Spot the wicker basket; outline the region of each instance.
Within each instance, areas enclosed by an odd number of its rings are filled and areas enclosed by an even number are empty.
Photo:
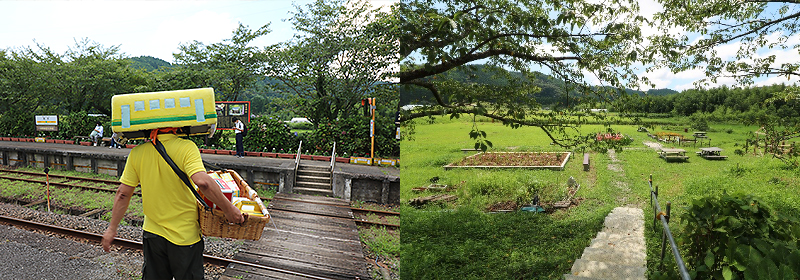
[[[228,238],[258,240],[261,236],[264,228],[270,217],[262,217],[250,215],[246,216],[245,222],[241,224],[232,224],[228,222],[223,212],[219,210],[215,211],[205,210],[202,205],[198,203],[199,217],[199,222],[203,235],[208,236]]]
[[[204,209],[202,205],[198,202],[199,214],[199,221],[203,235],[207,236],[222,237],[227,238],[256,240],[260,239],[264,228],[270,219],[269,213],[265,217],[248,215],[244,223],[240,224],[230,224],[224,214],[221,210],[212,211]],[[233,170],[227,170],[225,171],[208,171],[219,173],[230,173],[242,192],[255,193],[249,186],[245,180],[243,180],[239,174]],[[265,207],[262,203],[261,208]]]

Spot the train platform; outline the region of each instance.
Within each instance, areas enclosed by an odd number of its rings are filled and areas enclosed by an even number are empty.
[[[0,141],[0,147],[7,147],[71,153],[80,153],[127,157],[130,151],[130,148],[112,149],[101,146],[85,146],[73,144],[42,143],[36,142],[26,142]],[[293,167],[295,160],[278,158],[245,156],[244,158],[239,158],[233,155],[201,154],[202,160],[218,165],[233,165],[240,164],[260,166]],[[357,164],[343,163],[336,163],[336,169],[347,173],[371,175],[382,175],[399,176],[399,168],[392,167],[370,166]],[[329,165],[329,161],[301,160],[302,164],[325,166]]]

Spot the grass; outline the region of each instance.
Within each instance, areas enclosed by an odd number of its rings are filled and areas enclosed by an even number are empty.
[[[429,192],[413,192],[411,188],[429,185],[436,176],[438,183],[458,187],[451,193],[459,198],[454,202],[421,208],[402,207],[401,279],[561,279],[602,226],[602,219],[616,206],[630,205],[644,209],[647,217],[651,217],[647,179],[653,173],[654,184],[659,186],[662,208],[668,200],[672,202],[671,230],[677,235],[681,233],[680,215],[683,207],[696,198],[728,192],[754,193],[778,211],[800,214],[800,199],[798,171],[785,169],[780,161],[766,157],[749,154],[738,156],[733,153],[756,127],[734,124],[712,124],[708,134],[712,146],[720,147],[729,158],[724,161],[709,161],[694,155],[695,147],[684,147],[691,158],[685,163],[667,163],[642,142],[653,141],[633,125],[611,125],[613,129],[634,138],[634,143],[615,154],[615,161],[607,154],[591,153],[591,171],[583,172],[580,157],[574,157],[568,162],[564,171],[536,170],[494,170],[484,169],[444,171],[442,167],[467,155],[459,150],[473,147],[474,141],[468,137],[472,122],[438,117],[432,124],[417,124],[413,141],[402,140],[401,201],[405,204],[417,197],[436,194]],[[489,151],[564,151],[550,144],[551,140],[538,128],[511,129],[500,124],[483,121],[477,125],[495,145]],[[526,203],[537,193],[544,204],[560,200],[566,193],[566,181],[571,175],[582,186],[577,195],[582,201],[580,205],[548,214],[513,213],[487,214],[486,207],[501,200]],[[647,222],[648,269],[655,272],[660,252],[660,236]],[[665,131],[691,135],[692,129],[684,133],[683,119],[657,119],[660,123],[669,123],[670,127],[655,126],[650,133]],[[603,125],[583,125],[578,133],[583,134],[606,130]]]
[[[108,212],[100,218],[107,221],[110,220],[110,212],[113,207],[115,193],[97,192],[71,188],[61,188],[50,186],[50,200],[53,205],[67,209],[76,209],[84,211],[89,211],[97,209],[102,209]],[[9,198],[29,201],[33,201],[47,198],[47,188],[40,184],[0,179],[0,196]],[[127,212],[127,216],[142,220],[144,216],[140,197],[134,196],[132,199]],[[50,174],[55,174],[82,177],[100,178],[104,179],[115,180],[116,178],[111,176],[99,174],[93,174],[70,171],[61,171],[53,170]],[[29,167],[19,169],[30,172],[39,172],[43,173],[42,169],[38,168]],[[94,185],[97,186],[104,186],[104,184]]]

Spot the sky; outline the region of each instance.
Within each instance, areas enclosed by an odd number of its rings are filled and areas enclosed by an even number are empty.
[[[297,1],[268,0],[256,1],[50,1],[14,1],[0,0],[0,49],[27,47],[35,48],[37,43],[63,54],[78,41],[86,38],[107,47],[119,46],[121,52],[130,57],[150,55],[174,63],[172,54],[178,52],[180,44],[188,44],[196,40],[206,44],[218,43],[230,38],[240,23],[254,30],[270,23],[270,33],[251,42],[251,46],[262,47],[289,40],[295,32],[290,22],[284,21],[290,17],[290,11],[295,11],[293,3],[304,7],[310,0]],[[392,4],[390,0],[372,0],[373,6]]]
[[[650,73],[641,72],[649,78],[656,84],[656,88],[668,88],[680,91],[695,88],[694,82],[698,80],[698,77],[704,77],[705,73],[700,69],[696,69],[673,74],[669,69],[659,69]],[[764,48],[756,54],[763,57],[775,54],[777,58],[776,64],[787,62],[797,63],[800,59],[800,53],[795,49],[781,50],[783,49],[772,49]],[[788,85],[798,82],[798,78],[793,78],[789,80],[784,76],[773,76],[775,75],[754,79],[754,86],[763,86],[783,83]],[[657,12],[663,11],[663,9],[657,0],[639,0],[640,13],[649,19]],[[740,45],[737,40],[728,44],[722,45],[715,49],[724,61],[735,57]],[[727,78],[723,77],[718,79],[717,83],[710,85],[710,87],[716,87],[724,85],[731,86],[736,85],[736,81],[732,78]],[[665,31],[650,27],[641,29],[645,36]],[[794,34],[788,38],[787,44],[791,45],[800,43],[800,34]],[[671,30],[668,32],[681,34],[686,33],[681,30]],[[778,34],[772,34],[772,38],[777,38]],[[691,38],[692,34],[686,34]]]
[[[85,38],[101,44],[106,47],[119,46],[122,53],[131,57],[148,55],[174,63],[172,54],[178,52],[178,47],[196,40],[206,44],[217,43],[229,38],[240,22],[254,30],[268,23],[272,32],[253,41],[250,46],[263,47],[291,39],[294,31],[290,23],[285,21],[295,9],[292,3],[303,6],[312,0],[284,1],[280,0],[242,1],[26,1],[16,1],[0,0],[0,49],[7,48],[34,47],[37,43],[50,48],[58,53],[63,53]],[[656,88],[668,88],[680,91],[694,87],[693,82],[704,75],[701,70],[672,73],[664,68],[651,73],[644,73],[643,66],[640,72],[646,75],[656,84]],[[774,53],[783,61],[800,62],[800,54],[795,50],[773,50],[765,50],[762,54]],[[661,10],[656,0],[638,0],[642,13],[647,16]],[[785,77],[767,77],[756,80],[756,85],[768,85],[776,83],[795,83],[797,79],[787,81]],[[720,53],[733,56],[736,50],[734,44],[719,47]],[[721,78],[715,86],[736,84],[732,79]],[[390,5],[394,0],[372,0],[373,5]],[[800,34],[795,34],[789,39],[800,43]],[[646,33],[660,32],[660,30],[645,28]]]

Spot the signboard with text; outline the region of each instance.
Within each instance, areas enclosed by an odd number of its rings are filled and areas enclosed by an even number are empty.
[[[36,131],[58,131],[58,117],[55,115],[36,115],[35,118],[35,123]]]
[[[250,107],[250,101],[216,101],[217,127],[218,130],[230,130],[234,129],[234,125],[233,118],[236,117],[246,125],[249,124],[251,112]]]

